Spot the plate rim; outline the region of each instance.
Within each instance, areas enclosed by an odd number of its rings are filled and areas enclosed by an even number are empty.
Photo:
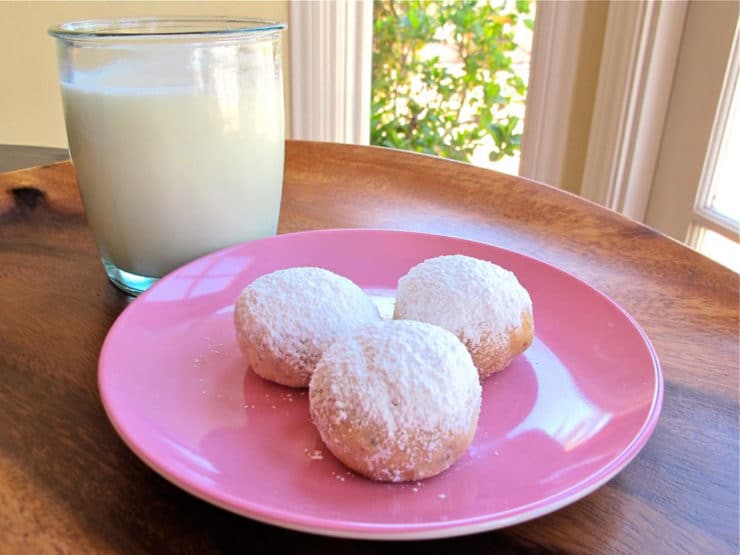
[[[191,495],[222,509],[253,520],[281,528],[330,537],[384,541],[438,539],[468,535],[491,531],[526,522],[556,511],[589,495],[604,485],[627,467],[640,452],[652,435],[661,414],[664,395],[664,379],[660,362],[652,342],[635,318],[613,299],[584,280],[550,263],[533,256],[494,244],[445,234],[381,228],[329,228],[280,234],[265,238],[240,243],[203,255],[169,272],[127,306],[118,316],[106,335],[99,355],[97,373],[98,390],[106,416],[121,440],[147,466],[167,481]],[[228,254],[228,251],[239,250],[258,242],[270,242],[301,235],[344,234],[342,233],[404,235],[455,241],[497,250],[532,261],[579,283],[617,309],[639,334],[652,362],[654,385],[650,407],[646,418],[629,443],[604,466],[566,489],[503,513],[500,517],[481,515],[448,521],[396,524],[379,524],[344,521],[337,518],[326,518],[300,514],[243,500],[226,494],[219,496],[200,491],[164,468],[155,460],[148,456],[122,428],[111,407],[104,388],[104,362],[111,339],[125,320],[125,315],[134,310],[140,299],[146,299],[152,290],[161,286],[171,276],[207,258]],[[245,509],[238,504],[250,506]]]

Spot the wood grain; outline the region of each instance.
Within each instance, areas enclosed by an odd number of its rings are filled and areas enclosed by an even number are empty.
[[[521,552],[623,553],[738,553],[738,276],[665,236],[595,205],[548,186],[435,158],[376,148],[289,141],[280,232],[333,227],[366,227],[417,230],[480,240],[531,255],[562,268],[607,293],[632,314],[653,340],[667,380],[663,413],[651,440],[629,467],[601,489],[561,511],[502,531],[432,542],[390,543],[338,540],[286,531],[232,515],[186,494],[151,471],[126,448],[108,423],[98,397],[96,382],[97,357],[107,329],[130,300],[107,282],[84,217],[70,163],[0,174],[0,546],[7,553],[170,553],[206,553],[260,551],[343,553],[404,552],[516,553]]]

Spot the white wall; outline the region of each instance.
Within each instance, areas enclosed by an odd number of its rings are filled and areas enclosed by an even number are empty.
[[[270,1],[146,2],[124,1],[92,2],[77,1],[69,2],[39,1],[0,1],[0,144],[14,144],[63,147],[67,145],[56,67],[55,40],[46,33],[50,26],[69,20],[104,17],[151,15],[195,15],[199,14],[258,17],[288,22],[288,0]],[[289,45],[287,31],[283,38],[284,69],[286,93],[286,130],[290,129]]]

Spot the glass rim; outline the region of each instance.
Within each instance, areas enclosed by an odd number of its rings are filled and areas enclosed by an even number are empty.
[[[75,20],[61,23],[48,28],[48,33],[57,39],[111,38],[116,39],[139,38],[156,38],[209,37],[270,34],[288,28],[285,23],[267,19],[223,16],[148,16],[146,17],[128,17]]]

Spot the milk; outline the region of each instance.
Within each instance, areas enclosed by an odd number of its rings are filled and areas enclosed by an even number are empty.
[[[62,82],[62,92],[69,145],[89,223],[102,257],[125,271],[146,276],[160,276],[190,260],[224,246],[275,234],[281,197],[284,160],[283,90],[270,58],[268,72],[224,73],[225,79],[218,79],[218,66],[200,82],[185,85],[168,83],[166,67],[142,77],[140,70],[125,64],[87,75],[77,73],[74,83]]]

